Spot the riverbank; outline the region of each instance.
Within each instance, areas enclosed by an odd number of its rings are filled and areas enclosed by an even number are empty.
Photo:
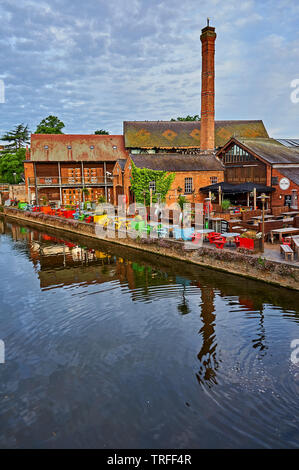
[[[207,245],[200,248],[192,245],[192,249],[186,248],[186,244],[180,241],[162,238],[158,239],[140,238],[136,239],[128,238],[112,238],[100,237],[96,234],[94,225],[70,219],[65,219],[40,213],[33,213],[12,208],[4,208],[3,214],[7,217],[21,221],[51,228],[57,230],[76,234],[89,237],[106,242],[147,252],[183,261],[229,273],[261,281],[278,286],[293,289],[299,291],[299,268],[288,263],[270,260],[258,255],[241,253],[224,249],[218,250],[211,248]]]

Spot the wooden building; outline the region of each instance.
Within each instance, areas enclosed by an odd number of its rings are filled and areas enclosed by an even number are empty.
[[[235,186],[244,183],[251,183],[257,187],[263,185],[272,189],[270,202],[271,207],[286,206],[298,207],[297,198],[299,190],[299,146],[288,147],[275,139],[267,138],[243,139],[245,138],[231,138],[217,153],[218,158],[221,160],[225,168],[225,182]]]
[[[104,196],[108,202],[113,203],[113,181],[112,177],[114,166],[117,160],[127,159],[128,155],[125,149],[123,136],[117,135],[51,135],[31,134],[31,151],[26,154],[25,171],[26,192],[28,201],[35,201],[39,204],[61,201],[62,204],[78,204],[84,199],[96,202],[100,196]]]

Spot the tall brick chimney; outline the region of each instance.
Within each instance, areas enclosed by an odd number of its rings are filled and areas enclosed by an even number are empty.
[[[215,28],[209,26],[209,19],[208,24],[203,30],[200,38],[202,43],[202,80],[201,103],[201,150],[214,150],[215,146],[215,127],[214,125],[215,117],[215,43],[216,37]]]

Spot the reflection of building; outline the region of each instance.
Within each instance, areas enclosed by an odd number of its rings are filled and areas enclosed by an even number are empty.
[[[200,368],[197,374],[197,378],[200,384],[206,384],[210,386],[217,383],[216,376],[216,372],[219,366],[217,358],[217,342],[215,329],[216,325],[215,321],[216,319],[214,300],[215,294],[213,288],[206,287],[202,287],[201,290],[202,301],[201,306],[201,317],[203,325],[199,332],[202,337],[202,346],[200,351],[198,354],[198,358],[200,362]]]

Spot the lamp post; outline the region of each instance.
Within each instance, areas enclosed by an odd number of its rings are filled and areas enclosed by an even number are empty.
[[[264,225],[265,219],[265,203],[269,196],[266,196],[265,193],[262,193],[261,196],[258,197],[258,199],[260,199],[262,203],[262,253],[264,253],[264,245],[265,229]]]

